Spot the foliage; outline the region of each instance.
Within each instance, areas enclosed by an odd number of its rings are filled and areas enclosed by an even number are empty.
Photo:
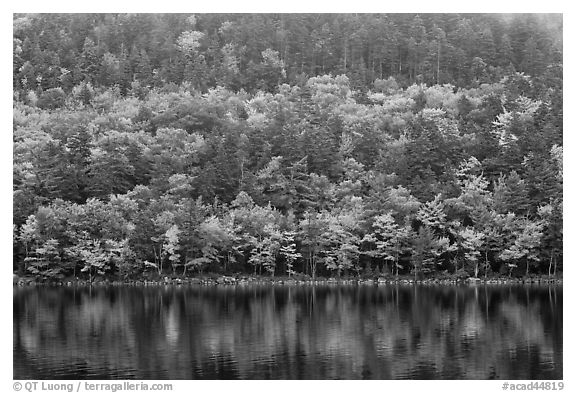
[[[561,19],[553,15],[379,15],[234,14],[176,15],[70,14],[65,15],[15,14],[14,51],[13,155],[14,269],[46,280],[64,277],[139,277],[144,274],[188,275],[196,272],[331,275],[386,273],[424,275],[444,272],[475,276],[525,267],[525,273],[555,273],[562,268],[563,140]]]

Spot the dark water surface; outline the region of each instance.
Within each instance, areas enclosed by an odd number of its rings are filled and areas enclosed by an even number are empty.
[[[14,288],[13,341],[14,379],[372,379],[561,379],[563,371],[562,354],[562,286],[396,286],[374,287],[343,286],[337,287],[170,287],[128,287],[67,288],[32,287]]]

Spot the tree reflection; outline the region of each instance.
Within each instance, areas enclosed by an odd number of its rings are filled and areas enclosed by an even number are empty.
[[[92,288],[16,288],[14,294],[14,377],[18,379],[82,378],[197,379],[336,379],[415,379],[441,378],[446,379],[562,379],[562,287],[454,287],[406,286],[367,287],[232,287]]]

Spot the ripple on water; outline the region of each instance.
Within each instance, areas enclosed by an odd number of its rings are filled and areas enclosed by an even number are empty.
[[[275,288],[260,286],[227,289],[197,287],[157,288],[24,288],[14,290],[13,336],[14,378],[19,379],[465,379],[562,379],[562,291],[553,287],[486,287],[480,292],[464,287],[363,286]]]

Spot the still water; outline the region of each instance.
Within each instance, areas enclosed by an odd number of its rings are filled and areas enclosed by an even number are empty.
[[[563,374],[562,350],[562,286],[439,286],[239,287],[170,287],[109,287],[83,288],[15,287],[13,303],[13,350],[15,379],[527,379],[561,379]]]

